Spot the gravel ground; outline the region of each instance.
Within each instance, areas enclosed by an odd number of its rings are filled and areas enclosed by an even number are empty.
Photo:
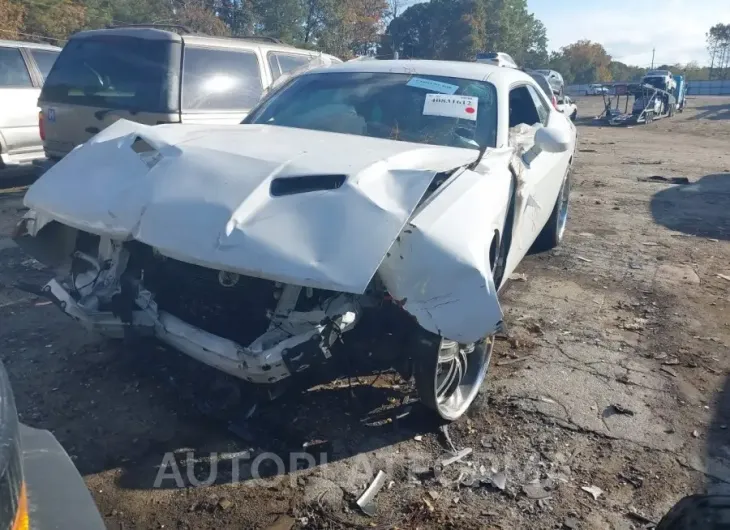
[[[462,461],[435,466],[451,455],[442,430],[413,400],[409,386],[390,373],[376,378],[365,374],[348,384],[337,369],[317,374],[258,411],[253,421],[244,420],[232,397],[231,381],[182,356],[153,344],[115,345],[88,334],[46,302],[12,287],[17,281],[40,282],[49,272],[22,254],[7,237],[22,213],[23,176],[0,177],[0,354],[10,374],[23,422],[51,430],[73,457],[110,528],[445,528],[545,528],[630,529],[658,519],[682,496],[698,491],[726,492],[730,483],[730,389],[728,347],[730,340],[730,111],[729,98],[691,98],[687,112],[646,126],[616,129],[597,127],[589,119],[601,110],[601,98],[579,97],[579,142],[566,240],[559,250],[527,257],[502,299],[511,337],[498,342],[486,388],[468,416],[447,428],[455,448],[473,450]],[[353,502],[380,469],[389,474],[371,519],[360,514]],[[689,183],[677,184],[661,179],[686,178]],[[251,468],[258,469],[263,478],[251,479]],[[235,434],[226,426],[234,418]]]

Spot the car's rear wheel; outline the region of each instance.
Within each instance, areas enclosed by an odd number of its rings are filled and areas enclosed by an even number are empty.
[[[535,243],[535,249],[541,251],[549,250],[556,247],[562,242],[566,226],[569,206],[569,198],[571,181],[569,170],[565,177],[560,191],[550,217],[546,224],[539,235]]]
[[[577,110],[575,110],[571,115],[570,117],[571,121],[575,121],[577,118]]]
[[[472,344],[462,344],[433,335],[430,340],[423,340],[418,343],[425,348],[415,361],[414,376],[417,390],[423,404],[438,414],[441,419],[451,421],[458,419],[467,411],[479,393],[488,371],[494,344],[494,335]]]

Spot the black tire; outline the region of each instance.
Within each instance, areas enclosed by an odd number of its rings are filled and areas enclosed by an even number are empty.
[[[470,353],[463,353],[468,348],[464,345],[457,345],[458,350],[456,364],[464,367],[462,377],[455,386],[450,382],[451,371],[445,373],[438,370],[445,366],[449,366],[449,356],[445,357],[441,355],[441,345],[452,341],[443,341],[436,334],[430,334],[429,338],[423,337],[417,343],[420,350],[414,360],[414,379],[421,402],[438,415],[441,420],[455,421],[465,413],[479,394],[488,372],[494,344],[494,336],[490,336],[472,345]],[[448,398],[444,400],[442,395],[453,389]]]
[[[571,121],[573,121],[574,122],[577,118],[577,111],[578,110],[574,111],[570,117]]]
[[[565,177],[550,217],[535,241],[533,248],[538,251],[545,251],[550,250],[556,247],[562,242],[567,221],[569,198],[571,181],[569,169]]]
[[[657,523],[656,530],[720,530],[727,527],[727,522],[730,515],[730,496],[722,495],[693,495],[684,498],[674,505],[666,515]]]

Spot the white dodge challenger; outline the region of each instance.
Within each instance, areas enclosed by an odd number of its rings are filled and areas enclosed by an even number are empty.
[[[276,384],[363,341],[379,351],[391,352],[393,364],[414,378],[422,402],[448,421],[460,417],[473,402],[487,373],[495,335],[503,326],[498,290],[532,246],[548,249],[560,243],[565,230],[576,129],[565,115],[555,110],[531,77],[519,70],[465,62],[371,60],[309,70],[284,82],[263,99],[241,125],[142,125],[121,119],[66,156],[30,187],[24,199],[29,211],[16,229],[16,242],[58,274],[40,290],[72,318],[112,338],[151,336],[207,364],[253,384]]]

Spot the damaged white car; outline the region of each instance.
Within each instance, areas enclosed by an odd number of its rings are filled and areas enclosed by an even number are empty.
[[[560,243],[565,229],[576,130],[567,118],[553,109],[531,77],[517,70],[464,62],[408,61],[358,61],[305,72],[291,79],[261,102],[239,126],[166,125],[148,126],[120,120],[66,156],[29,188],[24,202],[30,210],[17,229],[16,241],[38,260],[57,269],[57,277],[41,288],[66,314],[109,337],[152,336],[205,363],[253,384],[275,384],[346,349],[349,337],[376,337],[410,365],[422,401],[448,421],[460,417],[474,400],[488,370],[494,336],[503,324],[497,290],[535,242],[546,249]]]

